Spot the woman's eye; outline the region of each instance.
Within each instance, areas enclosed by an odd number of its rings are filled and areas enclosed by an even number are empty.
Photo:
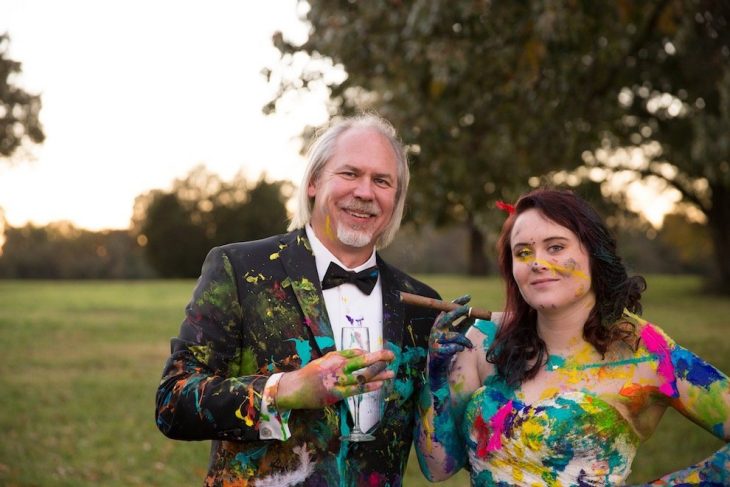
[[[516,257],[522,259],[524,259],[530,256],[531,255],[531,251],[528,249],[519,249],[515,254]]]
[[[551,253],[555,253],[559,252],[565,248],[563,247],[565,246],[556,244],[557,245],[551,245],[548,249]]]

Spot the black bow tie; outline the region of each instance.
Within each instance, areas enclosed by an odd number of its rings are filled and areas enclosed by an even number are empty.
[[[378,279],[378,268],[375,266],[365,269],[359,272],[349,271],[342,268],[334,262],[330,262],[329,266],[322,281],[322,289],[329,289],[345,283],[350,283],[356,285],[365,295],[370,295]]]

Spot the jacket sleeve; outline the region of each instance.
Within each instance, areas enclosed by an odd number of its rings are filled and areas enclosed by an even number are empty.
[[[243,318],[232,264],[222,248],[213,248],[204,261],[201,274],[189,303],[178,336],[171,341],[171,354],[166,363],[156,397],[156,420],[158,428],[167,436],[174,439],[194,440],[219,439],[246,441],[259,439],[258,429],[262,392],[268,377],[264,375],[256,375],[255,361],[242,349],[241,329]]]

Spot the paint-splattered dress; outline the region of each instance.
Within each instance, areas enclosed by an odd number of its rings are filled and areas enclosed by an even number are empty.
[[[461,427],[466,444],[473,485],[516,485],[585,486],[622,485],[628,475],[639,444],[650,435],[667,406],[672,406],[720,438],[730,438],[728,427],[730,387],[729,378],[690,352],[680,347],[658,328],[633,315],[627,315],[637,326],[642,340],[637,351],[597,363],[584,363],[578,357],[567,360],[551,357],[547,366],[547,386],[537,398],[526,400],[521,391],[510,388],[497,376],[488,377],[480,388],[472,394],[466,406],[466,415]],[[730,458],[727,446],[709,460],[704,469],[675,474],[678,483],[687,482],[691,485],[727,485]],[[491,345],[497,326],[490,322],[477,322],[477,328],[486,336],[484,346]]]

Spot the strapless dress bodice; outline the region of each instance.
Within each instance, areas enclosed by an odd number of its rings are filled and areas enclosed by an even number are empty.
[[[519,401],[511,391],[502,384],[486,383],[471,396],[461,430],[467,440],[473,486],[545,485],[552,486],[595,486],[623,484],[630,473],[630,466],[641,441],[629,423],[614,406],[589,392],[570,391],[529,405]]]

